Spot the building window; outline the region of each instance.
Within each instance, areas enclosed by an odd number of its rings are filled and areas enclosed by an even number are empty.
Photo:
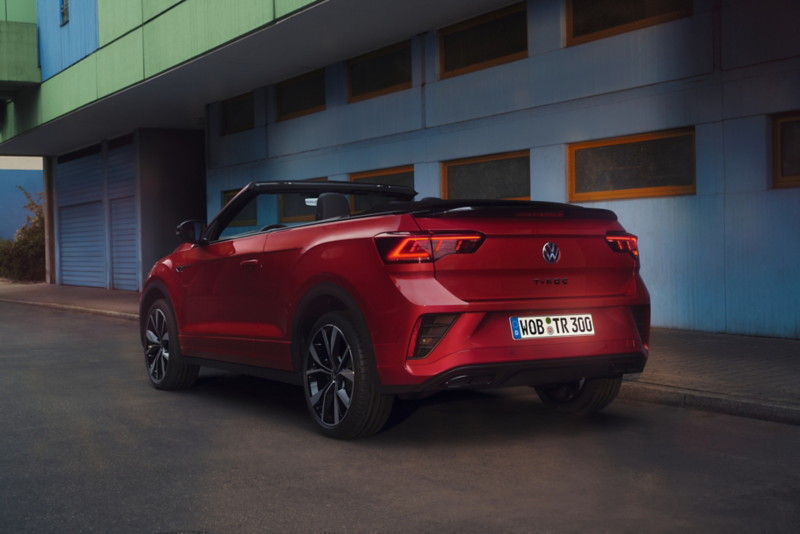
[[[254,129],[254,93],[250,92],[221,102],[221,135],[226,135],[248,130]]]
[[[285,120],[325,110],[326,106],[325,74],[324,68],[280,83],[278,83],[277,90],[278,120]]]
[[[509,62],[528,57],[527,22],[526,4],[524,2],[507,8],[451,26],[440,31],[440,60],[441,78],[447,78]]]
[[[358,173],[350,175],[351,181],[363,181],[363,183],[404,186],[414,189],[414,166],[403,167]],[[351,195],[351,211],[354,213],[359,213],[387,202],[386,197],[382,197],[365,195]]]
[[[305,202],[306,196],[299,194],[287,194],[278,196],[280,223],[289,223],[315,221],[316,206],[308,206]],[[328,177],[324,177],[307,180],[308,181],[327,181]]]
[[[412,69],[411,46],[410,40],[396,45],[389,47],[355,58],[348,61],[348,102],[354,102],[410,88],[412,84]]]
[[[773,172],[774,178],[773,187],[787,187],[800,186],[800,112],[794,112],[776,117],[773,122],[774,128],[773,142],[774,152]]]
[[[61,26],[62,26],[69,22],[69,0],[61,0],[60,5],[60,14]]]
[[[228,227],[243,227],[256,226],[258,217],[257,208],[257,202],[252,201],[241,211],[237,215],[228,225]],[[236,189],[222,192],[222,203],[223,207],[241,191],[241,189]]]
[[[566,0],[567,47],[666,22],[691,15],[693,0]]]
[[[509,153],[451,161],[443,163],[443,199],[485,199],[530,200],[530,160],[529,151]]]
[[[569,198],[570,202],[688,194],[694,194],[696,190],[695,167],[695,147],[694,128],[638,135],[569,145],[568,150]]]

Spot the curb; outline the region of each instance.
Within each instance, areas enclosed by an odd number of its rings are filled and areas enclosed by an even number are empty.
[[[800,405],[759,400],[748,398],[646,383],[629,381],[623,381],[618,398],[700,410],[789,424],[800,425]]]
[[[138,322],[139,316],[134,314],[89,308],[52,303],[38,302],[8,299],[0,298],[0,302],[5,302],[37,306],[55,309],[98,315]]]

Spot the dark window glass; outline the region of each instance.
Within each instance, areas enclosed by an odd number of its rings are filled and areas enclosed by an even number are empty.
[[[326,104],[325,79],[324,70],[321,69],[312,73],[280,83],[277,88],[278,114],[278,119],[286,119],[321,110],[325,108]]]
[[[512,157],[506,157],[499,159],[468,161],[446,164],[445,168],[447,189],[446,193],[447,199],[530,199],[530,160],[529,155]]]
[[[246,205],[228,225],[228,227],[234,227],[253,226],[257,225],[257,203],[254,198],[251,202]],[[223,192],[223,206],[227,205],[230,200],[238,194],[240,190],[232,190],[230,191]]]
[[[397,46],[354,59],[349,62],[350,90],[350,98],[356,100],[374,93],[383,94],[396,90],[411,87],[412,77],[412,66],[410,41]]]
[[[316,195],[306,196],[299,194],[287,194],[279,196],[280,210],[280,222],[292,222],[313,221],[316,211],[316,206],[308,206],[304,203],[306,198],[316,198]],[[309,181],[326,181],[327,178],[310,179]]]
[[[800,117],[793,120],[785,121],[780,124],[780,132],[781,160],[779,163],[782,177],[800,177]]]
[[[443,75],[453,74],[502,63],[504,59],[513,60],[525,56],[527,52],[527,12],[523,3],[515,6],[447,28],[441,31],[441,58]]]
[[[380,174],[369,176],[362,175],[355,179],[360,183],[406,186],[412,188],[414,187],[414,170],[408,170],[408,171],[385,174]],[[365,195],[352,195],[353,208],[353,212],[357,213],[386,203],[392,201],[385,197]]]
[[[571,27],[570,38],[575,39],[626,25],[672,14],[690,14],[693,4],[692,0],[571,0],[570,6],[571,12]],[[653,23],[662,22],[657,18]]]
[[[574,153],[574,193],[579,194],[662,187],[694,187],[695,180],[694,134],[688,133],[683,135],[665,137],[638,141],[626,142],[583,148],[575,148]]]
[[[251,129],[254,127],[254,94],[251,92],[222,102],[221,131],[221,135],[225,135]]]

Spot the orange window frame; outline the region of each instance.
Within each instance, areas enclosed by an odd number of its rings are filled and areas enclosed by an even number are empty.
[[[249,220],[236,221],[232,221],[227,225],[230,227],[236,227],[257,226],[257,219],[247,219]],[[223,202],[222,207],[224,208],[230,200],[236,196],[241,190],[240,188],[235,190],[222,191],[223,198]]]
[[[601,39],[651,26],[660,24],[675,20],[693,15],[693,8],[691,7],[644,19],[605,30],[578,37],[573,37],[573,0],[566,0],[566,47],[579,45],[588,42]]]
[[[481,24],[516,12],[523,11],[527,12],[527,2],[522,2],[517,4],[483,15],[474,18],[439,30],[439,61],[440,79],[445,79],[519,60],[527,58],[529,54],[527,39],[528,29],[526,22],[526,49],[520,52],[486,61],[451,71],[445,72],[444,41],[446,36],[462,31]]]
[[[245,126],[228,130],[225,130],[225,106],[231,104],[249,99],[254,99],[254,92],[249,92],[223,101],[221,102],[220,111],[220,135],[223,136],[254,129],[255,125],[255,120],[254,113],[250,118],[250,122]]]
[[[786,122],[791,122],[800,121],[800,111],[797,111],[779,115],[773,118],[773,187],[777,188],[794,187],[800,186],[800,175],[786,176],[782,175],[781,165],[782,155],[781,125]]]
[[[309,222],[314,221],[314,215],[285,217],[283,212],[284,208],[283,203],[283,194],[278,195],[279,213],[279,223]],[[318,181],[326,181],[329,179],[326,177],[320,177],[322,178],[317,178],[306,180],[311,182]]]
[[[568,145],[568,174],[569,202],[577,202],[668,196],[696,194],[696,148],[694,127],[679,129],[600,140],[588,142],[575,143]],[[668,186],[617,190],[597,192],[575,193],[575,152],[582,149],[631,143],[691,135],[693,148],[692,155],[694,174],[693,184],[684,186]]]
[[[353,65],[387,54],[406,48],[409,48],[409,54],[411,54],[411,41],[407,40],[348,60],[347,65],[347,85],[348,103],[352,103],[377,97],[412,88],[412,80],[406,82],[354,97],[352,93],[352,69]]]
[[[511,159],[521,157],[530,157],[530,151],[527,150],[476,157],[453,160],[442,163],[442,199],[448,199],[448,173],[449,167],[457,166],[466,164],[477,163],[488,161],[494,161],[506,159]],[[526,197],[518,197],[499,199],[502,200],[530,200],[530,196]]]
[[[350,181],[364,180],[375,177],[388,175],[405,173],[410,172],[414,172],[414,165],[408,165],[406,166],[396,167],[378,170],[350,174]],[[356,213],[355,208],[355,200],[352,194],[350,198],[351,210],[352,213]]]
[[[318,76],[322,76],[323,80],[323,84],[325,84],[325,69],[323,68],[284,81],[277,84],[275,95],[276,96],[277,118],[278,121],[283,121],[327,110],[327,94],[325,104],[297,112],[281,115],[280,110],[280,91],[282,87]]]

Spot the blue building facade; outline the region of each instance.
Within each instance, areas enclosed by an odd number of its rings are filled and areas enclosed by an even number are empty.
[[[413,165],[414,185],[420,196],[443,197],[443,168],[450,160],[522,151],[530,156],[530,197],[534,200],[569,202],[568,157],[570,144],[679,129],[693,131],[696,189],[690,194],[579,202],[583,205],[613,209],[627,230],[639,236],[643,276],[652,294],[652,325],[661,327],[795,338],[800,337],[800,187],[775,187],[773,131],[775,116],[800,109],[800,41],[793,38],[792,20],[799,20],[800,4],[789,0],[694,1],[686,15],[673,20],[568,46],[564,0],[527,0],[527,57],[456,76],[442,76],[439,28],[411,36],[412,82],[408,89],[360,101],[348,101],[347,61],[325,66],[325,110],[278,121],[277,86],[253,87],[253,127],[236,133],[221,134],[222,102],[207,107],[207,215],[210,220],[221,207],[225,191],[240,188],[254,180],[351,179],[353,174]]]
[[[98,0],[69,0],[68,5],[68,23],[63,23],[62,10],[63,0],[37,0],[37,17],[39,40],[39,55],[43,82],[74,64],[98,49],[99,40],[98,33]]]
[[[24,225],[30,212],[24,208],[28,201],[18,186],[23,188],[34,197],[44,189],[42,164],[41,158],[26,158],[0,157],[0,239],[6,239],[13,240],[17,230]]]

